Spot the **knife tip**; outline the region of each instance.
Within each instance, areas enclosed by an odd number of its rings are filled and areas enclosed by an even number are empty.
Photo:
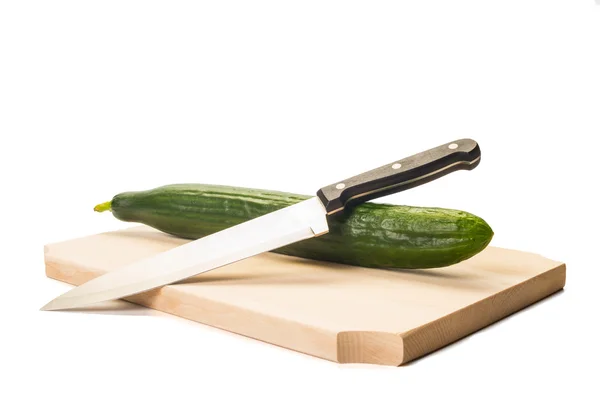
[[[51,311],[56,310],[59,308],[54,304],[55,302],[53,301],[55,300],[51,301],[42,307],[41,306],[40,311]]]

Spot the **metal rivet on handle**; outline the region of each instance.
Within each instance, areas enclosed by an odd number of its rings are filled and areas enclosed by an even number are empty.
[[[454,143],[453,143],[449,145],[448,148],[453,150],[457,148],[458,148],[458,144]]]
[[[344,183],[340,183],[335,186],[337,188],[335,189],[340,189],[340,190],[344,188],[345,188],[345,184]]]
[[[392,169],[397,169],[401,168],[402,165],[399,163],[395,163],[392,165]]]

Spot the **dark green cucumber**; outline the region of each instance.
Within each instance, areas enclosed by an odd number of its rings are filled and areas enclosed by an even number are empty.
[[[329,234],[299,242],[274,250],[277,253],[305,258],[367,267],[402,268],[432,268],[448,266],[470,258],[484,249],[490,243],[494,232],[484,220],[470,213],[456,210],[370,203],[364,203],[353,208],[342,215],[329,217]],[[97,205],[95,211],[111,210],[116,218],[123,221],[138,222],[176,236],[189,239],[197,239],[310,198],[309,196],[272,191],[201,184],[175,184],[144,191],[117,194],[111,201]]]

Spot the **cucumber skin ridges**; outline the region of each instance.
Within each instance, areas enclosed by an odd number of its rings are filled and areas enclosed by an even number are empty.
[[[494,232],[482,218],[466,212],[457,210],[370,203],[364,203],[353,208],[342,215],[328,217],[330,232],[325,235],[292,244],[272,251],[280,254],[366,267],[419,269],[445,267],[467,259],[482,251],[490,243]],[[307,199],[311,196],[265,190],[201,184],[174,184],[143,191],[121,193],[113,197],[110,205],[113,215],[120,220],[141,223],[182,238],[195,239],[202,237]]]

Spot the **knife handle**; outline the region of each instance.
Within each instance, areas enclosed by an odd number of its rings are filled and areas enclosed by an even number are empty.
[[[454,171],[463,170],[472,170],[479,164],[481,156],[480,148],[475,140],[467,139],[460,139],[431,149],[336,183],[322,188],[316,193],[325,206],[328,215],[334,214],[343,210],[346,205],[361,203],[373,199],[412,188],[434,180]]]

